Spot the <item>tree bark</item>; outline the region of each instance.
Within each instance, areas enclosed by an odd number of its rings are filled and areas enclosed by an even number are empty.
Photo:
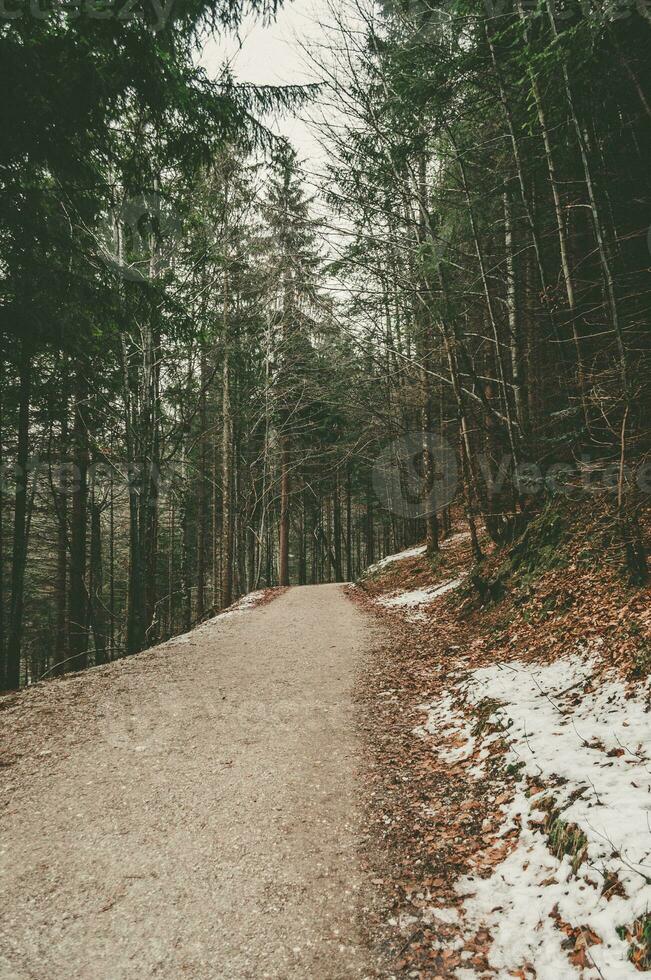
[[[104,602],[104,579],[101,526],[101,511],[93,492],[91,496],[90,543],[91,586],[90,593],[91,622],[93,633],[95,652],[95,665],[107,663],[107,625],[106,610]]]
[[[279,586],[289,586],[289,552],[290,498],[289,450],[287,437],[283,435],[281,439],[280,454],[280,504],[279,527]]]
[[[348,581],[354,581],[354,576],[352,523],[352,485],[351,470],[350,465],[347,467],[346,480],[346,577]]]
[[[73,452],[73,482],[70,539],[70,586],[68,606],[68,645],[70,670],[84,669],[88,662],[88,595],[86,583],[88,489],[87,481],[88,459],[88,437],[84,413],[87,397],[87,384],[84,374],[84,364],[78,364],[76,370],[73,413],[72,446]]]
[[[220,600],[221,608],[226,608],[232,604],[233,565],[232,488],[232,423],[230,397],[230,378],[229,351],[226,345],[224,352],[223,375],[223,393],[222,412],[223,416],[222,435],[222,504],[221,595]]]
[[[589,428],[589,415],[587,402],[585,369],[581,337],[579,333],[577,320],[578,314],[574,282],[570,259],[570,247],[565,225],[565,220],[557,170],[541,92],[536,73],[532,69],[530,61],[527,61],[529,80],[536,107],[542,137],[549,180],[554,206],[562,271],[570,318],[570,324],[577,362],[577,383],[585,424]],[[522,7],[522,1],[518,0],[518,11],[524,29],[525,39],[529,44],[527,16]],[[543,289],[547,288],[544,281]]]
[[[68,400],[65,396],[61,421],[59,461],[61,466],[58,492],[54,491],[57,516],[57,564],[55,594],[56,614],[56,633],[55,637],[52,675],[57,676],[63,672],[63,663],[66,659],[67,625],[67,582],[68,560],[68,499],[65,486],[63,469],[67,450],[68,434]]]
[[[200,386],[199,421],[200,427],[197,517],[197,620],[203,620],[205,608],[206,563],[207,541],[207,456],[208,450],[206,392],[208,377],[207,361],[205,352],[202,348],[200,371]]]
[[[11,690],[19,687],[24,604],[24,584],[27,556],[27,505],[28,483],[29,422],[31,387],[31,365],[27,352],[23,348],[19,365],[18,418],[18,438],[16,464],[16,483],[14,507],[14,522],[12,556],[11,589],[6,660],[5,688]]]

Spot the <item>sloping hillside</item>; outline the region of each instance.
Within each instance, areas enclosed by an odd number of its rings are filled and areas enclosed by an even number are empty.
[[[393,638],[375,662],[366,697],[376,743],[371,767],[378,804],[374,826],[394,869],[391,889],[398,968],[413,976],[618,977],[634,976],[651,966],[651,730],[650,718],[651,612],[648,589],[630,587],[622,578],[615,544],[608,540],[606,519],[572,504],[547,508],[511,549],[493,550],[479,568],[472,563],[468,536],[461,530],[449,537],[431,564],[420,547],[389,558],[372,567],[350,592],[388,625]]]

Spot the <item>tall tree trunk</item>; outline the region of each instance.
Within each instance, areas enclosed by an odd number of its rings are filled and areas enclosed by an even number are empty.
[[[247,563],[247,591],[251,593],[257,586],[256,578],[257,574],[256,547],[256,533],[259,525],[258,514],[258,506],[255,500],[256,489],[252,479],[252,488],[253,500],[250,511],[250,519],[246,531]]]
[[[191,545],[190,496],[191,492],[187,469],[187,447],[184,441],[182,448],[181,477],[181,514],[180,518],[181,532],[181,582],[180,586],[181,600],[181,623],[182,629],[185,633],[191,628],[192,620],[191,564]]]
[[[337,470],[335,476],[335,483],[333,505],[333,535],[334,539],[335,573],[335,580],[339,582],[343,580],[342,549],[342,533],[341,506],[340,487],[339,470]]]
[[[138,464],[136,443],[137,435],[134,416],[132,372],[127,349],[126,337],[122,336],[123,397],[125,424],[125,438],[129,507],[129,552],[128,571],[126,633],[125,651],[129,655],[137,652],[144,647],[144,627],[143,576],[141,538],[139,484],[144,478]]]
[[[350,465],[347,467],[346,484],[346,577],[348,581],[354,581],[354,576],[352,523],[352,485],[351,470]]]
[[[27,505],[28,483],[29,421],[31,386],[31,365],[27,351],[23,348],[19,365],[18,418],[18,439],[16,463],[16,487],[15,491],[11,581],[11,592],[6,660],[5,689],[19,688],[24,602],[24,584],[27,555]]]
[[[474,214],[464,160],[452,139],[461,178],[475,250],[479,267],[481,280],[493,336],[495,363],[501,388],[506,422],[505,426],[509,444],[514,461],[519,461],[507,383],[507,379],[504,362],[503,347],[499,332],[498,323],[486,268],[486,261]],[[487,421],[494,426],[494,416]]]
[[[109,646],[108,650],[109,660],[114,660],[116,651],[115,632],[115,509],[113,468],[111,467],[110,473],[109,496],[109,628]],[[111,453],[113,448],[113,443],[111,439]]]
[[[375,559],[374,534],[374,516],[373,495],[371,479],[369,474],[367,485],[366,496],[366,560],[367,566],[373,565]]]
[[[518,305],[518,296],[515,261],[514,232],[511,204],[508,187],[504,193],[504,211],[506,274],[507,278],[506,293],[511,355],[511,370],[516,414],[520,427],[521,432],[525,432],[526,424],[525,400],[523,393],[522,373],[523,363],[521,329]]]
[[[175,574],[175,556],[176,550],[175,541],[176,537],[175,528],[175,496],[172,488],[168,498],[168,543],[167,578],[167,617],[166,632],[168,637],[174,635],[174,631],[175,617],[174,613],[175,607],[175,591],[176,587]]]
[[[440,266],[439,271],[446,316],[441,320],[441,331],[448,360],[450,375],[457,406],[457,413],[463,470],[466,478],[466,492],[464,498],[466,516],[470,531],[474,557],[479,561],[483,557],[480,547],[473,514],[473,500],[483,514],[487,515],[487,503],[477,476],[471,443],[466,408],[464,403],[458,363],[458,339],[453,319],[448,324],[448,318],[451,314],[444,268]]]
[[[245,594],[247,590],[246,557],[246,512],[244,504],[245,496],[245,489],[242,484],[243,478],[243,469],[240,463],[241,459],[239,449],[236,441],[236,447],[234,467],[236,532],[236,544],[237,596]]]
[[[59,458],[61,470],[59,480],[59,492],[55,492],[55,505],[57,516],[57,564],[55,591],[56,623],[52,673],[55,677],[63,672],[67,649],[67,581],[68,559],[68,499],[65,486],[63,469],[67,450],[68,434],[68,400],[66,395],[64,399],[61,421]]]
[[[225,608],[231,605],[232,601],[233,567],[233,529],[232,506],[232,422],[230,396],[230,378],[229,351],[226,345],[224,352],[222,410],[223,419],[222,432],[222,537],[221,560],[222,564],[221,577],[221,607]]]
[[[95,652],[95,664],[99,665],[107,662],[107,625],[106,610],[104,600],[104,578],[101,525],[101,512],[100,507],[95,498],[95,493],[93,488],[90,507],[91,512],[90,551],[91,580],[90,595],[91,621],[93,633]]]
[[[73,477],[74,483],[72,497],[70,541],[70,588],[68,606],[68,643],[70,670],[85,669],[88,661],[88,637],[87,632],[88,610],[88,594],[86,584],[88,488],[87,482],[88,460],[88,436],[84,414],[88,388],[84,373],[84,364],[77,364],[74,395],[72,440],[73,458]]]
[[[289,586],[289,555],[290,497],[289,450],[287,437],[282,434],[280,453],[280,504],[279,527],[279,586]]]
[[[516,129],[494,44],[488,25],[488,21],[484,21],[485,35],[488,43],[492,61],[499,88],[501,102],[508,127],[523,207],[529,228],[534,249],[542,292],[546,293],[548,285],[544,262],[544,253],[534,214],[533,195],[529,193]],[[576,350],[578,367],[581,383],[583,378],[583,364],[582,353],[576,321],[573,317],[571,322]],[[557,324],[553,312],[548,308],[548,314],[554,334],[559,340]],[[558,350],[563,361],[562,346]]]
[[[578,314],[575,288],[570,259],[570,247],[565,222],[564,212],[552,143],[537,74],[533,69],[530,60],[526,58],[528,74],[542,136],[549,181],[553,199],[563,279],[568,304],[571,330],[577,361],[577,383],[585,424],[589,428],[589,415],[587,402],[585,369],[581,338],[578,327]],[[530,44],[527,15],[523,9],[521,0],[517,0],[518,11],[524,29],[525,39]]]
[[[208,380],[207,358],[204,349],[201,353],[199,419],[200,426],[199,449],[198,496],[197,507],[197,620],[202,620],[204,616],[207,538],[207,456],[208,450],[206,392]]]
[[[302,586],[307,584],[307,523],[308,517],[307,498],[307,491],[304,486],[300,496],[300,518],[299,541],[298,576],[298,584]]]
[[[566,98],[578,145],[590,204],[597,249],[603,274],[612,326],[618,353],[619,371],[623,389],[626,408],[631,408],[627,355],[616,292],[611,251],[606,238],[604,222],[601,213],[601,207],[597,197],[595,182],[591,165],[587,132],[581,123],[576,107],[576,101],[568,70],[567,63],[563,60],[562,71]],[[555,40],[560,40],[552,0],[545,0],[550,24]]]
[[[212,441],[212,481],[211,532],[212,536],[211,543],[212,596],[212,609],[216,609],[220,606],[221,587],[219,558],[220,560],[221,526],[220,520],[219,471],[220,466],[219,451],[219,437],[215,434]]]
[[[157,613],[158,583],[158,522],[160,459],[160,395],[159,390],[160,368],[160,349],[156,324],[151,322],[143,332],[143,379],[139,418],[139,438],[142,449],[141,460],[141,489],[139,503],[139,542],[141,551],[140,562],[144,580],[141,587],[142,607],[140,618],[142,625],[142,646],[149,646],[156,642],[158,634]],[[152,249],[152,277],[155,273],[157,247]]]
[[[417,294],[417,307],[414,313],[418,327],[417,336],[417,350],[420,361],[421,415],[422,460],[424,485],[426,556],[431,559],[439,549],[439,525],[435,508],[434,461],[431,444],[432,416],[432,403],[430,373],[431,348],[430,311],[426,298],[430,292],[427,272],[420,268],[417,273],[420,288]],[[423,248],[429,237],[430,218],[425,155],[420,153],[418,163],[418,197],[419,209],[418,232],[418,245]]]
[[[5,614],[4,565],[4,480],[0,478],[0,691],[4,688],[6,673],[6,655]],[[5,369],[4,349],[0,346],[0,474],[4,473],[4,446],[3,441],[4,419],[4,391]]]

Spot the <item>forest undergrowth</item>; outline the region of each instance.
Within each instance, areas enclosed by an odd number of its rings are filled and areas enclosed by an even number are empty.
[[[380,562],[349,589],[352,599],[381,619],[391,638],[379,649],[362,687],[361,706],[366,723],[372,793],[369,814],[382,862],[393,870],[380,879],[393,909],[387,927],[397,974],[418,977],[514,976],[519,977],[623,977],[651,967],[648,859],[651,842],[648,826],[651,608],[648,588],[633,587],[622,577],[616,542],[609,540],[607,515],[581,503],[557,502],[547,507],[513,546],[490,551],[480,566],[473,562],[468,534],[452,532],[431,564],[418,547]]]

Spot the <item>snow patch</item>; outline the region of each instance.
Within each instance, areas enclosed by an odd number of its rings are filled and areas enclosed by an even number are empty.
[[[190,643],[199,636],[211,631],[218,622],[253,608],[260,600],[264,594],[264,590],[256,590],[245,595],[238,600],[226,610],[206,620],[188,632],[174,637],[165,643],[173,647],[173,645]]]
[[[455,707],[451,696],[447,694],[435,703],[418,705],[418,709],[427,712],[427,718],[424,724],[415,728],[413,733],[423,737],[433,736],[437,741],[438,753],[446,763],[455,763],[470,758],[474,751],[475,741],[472,735],[473,722],[468,720],[464,714]]]
[[[371,574],[383,568],[392,563],[425,554],[426,548],[424,545],[411,548],[398,553],[386,556],[366,569],[366,574]]]
[[[427,908],[423,910],[422,917],[427,924],[431,924],[435,920],[441,923],[448,924],[456,924],[459,920],[459,911],[455,908]]]
[[[445,550],[462,541],[469,540],[471,536],[469,531],[462,531],[464,532],[459,532],[444,540],[440,545],[441,550]]]
[[[397,591],[390,595],[377,600],[378,604],[388,607],[417,607],[431,602],[450,591],[459,587],[463,580],[464,576],[435,585],[409,591]]]
[[[583,653],[546,666],[513,662],[472,671],[463,691],[469,708],[489,699],[497,703],[487,721],[489,735],[474,738],[467,714],[460,711],[448,694],[435,705],[424,706],[429,716],[417,733],[434,735],[445,741],[440,753],[451,762],[469,758],[499,735],[510,743],[505,761],[547,789],[529,799],[520,788],[511,804],[502,807],[506,821],[501,836],[514,826],[520,831],[517,845],[487,879],[465,877],[457,886],[464,899],[465,930],[470,934],[487,927],[492,937],[490,964],[504,976],[530,962],[540,980],[571,976],[633,978],[639,974],[627,959],[628,944],[619,938],[616,927],[628,925],[651,909],[651,771],[651,729],[648,682],[634,697],[618,677],[600,677],[591,690],[594,665]],[[550,795],[562,821],[578,826],[587,840],[585,856],[574,873],[569,856],[555,858],[539,825],[545,815],[537,806]],[[586,947],[586,968],[573,967],[560,943],[566,938],[550,915],[555,910],[571,927],[593,930],[602,942]],[[616,875],[625,894],[602,894],[606,880],[612,882]]]

